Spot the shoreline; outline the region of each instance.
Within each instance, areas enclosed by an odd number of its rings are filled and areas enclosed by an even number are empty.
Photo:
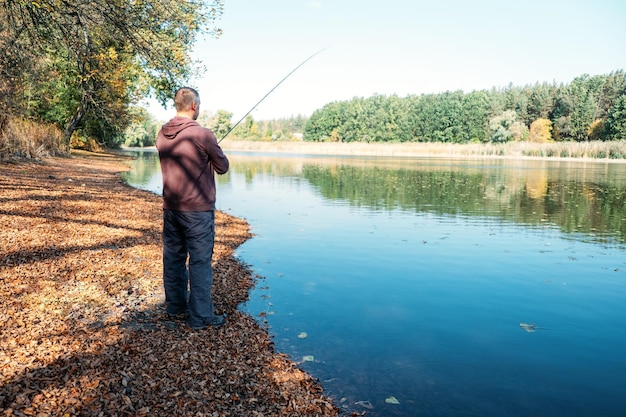
[[[505,144],[453,144],[431,143],[362,143],[314,142],[286,142],[278,141],[272,142],[235,140],[227,138],[219,145],[226,151],[271,153],[307,155],[381,157],[469,159],[517,159],[559,161],[575,161],[609,163],[626,163],[626,158],[599,158],[588,156],[584,157],[568,156],[542,156],[528,155],[528,153],[556,153],[565,152],[570,147],[576,147],[578,152],[591,154],[593,150],[585,149],[598,146],[592,143],[553,143],[541,144],[525,142],[520,142]],[[626,145],[620,140],[618,147],[625,146],[624,155],[626,155]]]
[[[4,322],[0,335],[0,410],[5,415],[121,415],[186,415],[253,416],[257,415],[338,416],[341,412],[323,392],[321,385],[286,356],[276,352],[269,333],[255,319],[237,309],[245,301],[258,278],[233,255],[236,248],[252,236],[246,221],[216,210],[216,239],[214,255],[214,294],[216,310],[228,314],[226,326],[193,332],[187,325],[167,318],[164,314],[161,271],[161,197],[130,187],[119,178],[119,173],[128,169],[128,157],[107,153],[74,152],[70,158],[51,158],[38,163],[0,162],[0,319]]]

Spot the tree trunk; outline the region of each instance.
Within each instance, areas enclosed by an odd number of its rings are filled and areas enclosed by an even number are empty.
[[[77,109],[76,112],[68,122],[64,131],[64,141],[66,145],[68,150],[70,149],[70,145],[71,137],[73,133],[77,128],[80,124],[84,116],[84,107],[82,103]]]

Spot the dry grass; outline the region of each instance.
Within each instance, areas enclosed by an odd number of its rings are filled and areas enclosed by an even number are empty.
[[[510,158],[558,158],[599,159],[617,161],[626,161],[626,140],[606,142],[595,141],[591,142],[556,142],[546,143],[514,142],[503,144],[459,144],[425,143],[386,144],[370,143],[290,142],[256,142],[225,140],[221,145],[226,150],[237,151],[291,153],[298,154],[340,155],[384,156],[419,157],[487,157]]]
[[[68,154],[68,150],[63,141],[63,132],[55,126],[36,123],[26,120],[22,120],[13,118],[9,120],[5,128],[0,134],[0,161],[15,158],[25,158],[39,160],[52,156],[62,156]]]

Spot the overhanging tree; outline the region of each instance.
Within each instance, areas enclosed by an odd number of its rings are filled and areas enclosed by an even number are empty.
[[[109,133],[122,132],[128,123],[128,107],[144,95],[153,95],[164,104],[176,87],[199,69],[188,56],[198,34],[219,35],[219,30],[211,27],[223,11],[223,0],[200,1],[168,0],[145,1],[141,0],[41,0],[35,1],[9,0],[0,2],[0,15],[5,18],[0,29],[14,45],[24,45],[20,52],[35,61],[43,56],[52,58],[51,73],[60,72],[60,77],[65,77],[64,91],[52,90],[60,98],[55,102],[71,106],[65,113],[69,115],[64,121],[54,120],[65,129],[65,137],[68,144],[72,133],[84,124],[86,117]]]

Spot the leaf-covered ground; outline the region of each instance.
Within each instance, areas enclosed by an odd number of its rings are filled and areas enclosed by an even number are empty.
[[[128,167],[119,157],[94,154],[47,160],[42,163],[0,163],[0,415],[117,416],[337,416],[339,411],[323,394],[319,385],[286,357],[275,352],[270,336],[253,318],[237,310],[238,304],[247,299],[255,277],[233,257],[233,250],[251,236],[246,221],[217,212],[214,295],[217,311],[228,314],[226,326],[192,332],[185,323],[168,320],[164,317],[161,275],[161,202],[158,196],[126,186],[116,174]]]

